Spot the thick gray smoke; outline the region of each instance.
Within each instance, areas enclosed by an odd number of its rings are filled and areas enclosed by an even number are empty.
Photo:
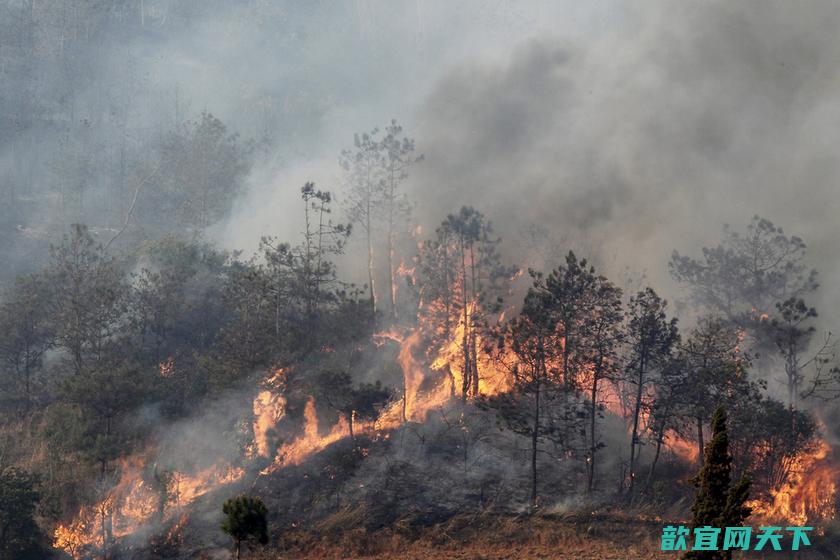
[[[691,254],[718,239],[724,223],[742,228],[755,213],[768,218],[809,242],[811,263],[820,270],[823,287],[819,304],[828,309],[840,303],[840,292],[832,287],[840,270],[832,249],[837,230],[833,218],[840,205],[834,149],[838,114],[836,64],[840,51],[836,28],[838,16],[830,2],[698,2],[671,4],[644,2],[628,5],[561,3],[522,6],[494,5],[458,6],[405,3],[399,9],[372,2],[358,4],[357,33],[323,36],[340,48],[364,46],[356,60],[322,59],[307,62],[313,77],[342,71],[341,101],[323,114],[316,142],[278,166],[262,166],[254,176],[250,193],[223,234],[231,246],[253,247],[261,232],[294,235],[297,186],[307,177],[341,193],[336,153],[351,142],[350,131],[368,129],[395,116],[406,122],[426,159],[410,179],[417,217],[428,233],[447,212],[469,203],[488,214],[510,247],[527,248],[544,243],[532,265],[570,247],[595,258],[612,274],[643,273],[663,292],[677,297],[667,273],[667,260],[673,248]]]
[[[372,0],[292,2],[143,0],[95,4],[83,2],[6,2],[0,36],[5,52],[0,160],[3,196],[17,197],[16,211],[66,213],[58,197],[70,175],[82,176],[90,211],[115,228],[120,226],[134,181],[119,169],[143,163],[145,146],[204,109],[215,114],[243,138],[267,142],[231,219],[212,234],[230,248],[253,250],[264,233],[291,239],[300,231],[298,189],[306,179],[342,195],[337,153],[352,143],[352,134],[399,118],[427,158],[410,179],[417,217],[428,233],[446,212],[468,203],[490,215],[510,246],[528,244],[547,233],[558,253],[568,247],[596,256],[615,275],[629,266],[668,293],[665,262],[674,247],[688,253],[717,238],[722,223],[744,224],[757,212],[805,239],[822,274],[824,307],[840,305],[840,291],[833,289],[840,265],[831,250],[840,198],[835,187],[838,107],[836,67],[840,52],[835,5],[827,0],[723,2],[527,2]],[[23,214],[19,252],[30,250],[26,238],[56,238],[55,232],[28,231]],[[78,162],[74,150],[87,151]]]
[[[448,208],[426,204],[428,219],[459,204],[475,204],[489,213],[508,237],[530,222],[543,224],[560,239],[585,239],[603,248],[603,258],[646,271],[656,285],[667,282],[666,261],[672,249],[696,254],[701,244],[715,241],[724,222],[740,228],[757,212],[810,242],[812,263],[821,271],[826,305],[833,308],[840,298],[832,280],[837,274],[835,214],[840,204],[836,145],[838,108],[836,67],[840,42],[834,30],[839,16],[828,2],[638,3],[597,37],[563,41],[562,34],[544,33],[516,47],[507,61],[487,65],[466,61],[436,84],[421,109],[418,133],[428,160],[417,178],[417,197],[427,201],[446,201]]]

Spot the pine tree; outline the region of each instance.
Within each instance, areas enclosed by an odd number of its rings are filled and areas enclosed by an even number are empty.
[[[725,409],[721,406],[715,410],[712,421],[712,438],[705,450],[704,464],[695,480],[696,491],[695,502],[692,508],[692,528],[706,526],[717,527],[723,529],[728,526],[740,526],[751,513],[750,508],[745,505],[749,495],[750,482],[747,476],[742,477],[736,485],[730,488],[731,465],[732,459],[729,453],[729,438],[726,424],[727,418]],[[695,560],[721,560],[731,558],[731,551],[693,551],[686,554],[685,558]]]
[[[16,468],[8,468],[0,472],[0,560],[33,560],[47,557],[43,546],[45,538],[35,520],[36,507],[39,499],[39,494],[35,488],[36,479],[28,473]]]
[[[228,499],[223,506],[223,511],[225,518],[221,525],[221,529],[233,538],[235,546],[235,558],[239,560],[241,553],[241,546],[244,541],[255,541],[261,544],[267,544],[268,540],[267,523],[267,508],[259,497],[250,497],[245,495]]]

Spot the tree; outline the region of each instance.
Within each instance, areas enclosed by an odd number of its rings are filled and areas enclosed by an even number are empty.
[[[626,364],[627,380],[634,388],[630,459],[629,466],[629,482],[628,495],[632,499],[636,474],[636,468],[641,445],[640,435],[642,427],[640,423],[642,411],[647,406],[646,401],[650,400],[649,387],[653,381],[652,374],[663,366],[671,355],[672,349],[679,339],[676,318],[667,319],[667,302],[659,297],[651,287],[638,292],[629,302],[627,330],[628,355]]]
[[[40,275],[20,276],[0,306],[0,362],[0,386],[15,399],[14,407],[27,416],[31,408],[36,374],[41,370],[44,355],[53,343],[53,326],[50,321],[47,305],[47,292],[44,278]]]
[[[764,321],[769,338],[773,341],[784,362],[788,396],[788,406],[792,409],[796,408],[804,377],[803,369],[812,363],[823,358],[823,354],[829,343],[828,339],[823,347],[814,356],[809,358],[802,355],[807,352],[816,329],[810,322],[818,316],[815,308],[807,306],[801,298],[792,297],[776,304],[777,316],[768,321]]]
[[[387,246],[388,288],[391,317],[397,317],[395,256],[397,237],[400,225],[406,222],[411,209],[405,193],[401,191],[401,185],[408,177],[408,169],[423,158],[414,156],[415,141],[405,136],[402,127],[394,119],[385,127],[382,139],[378,139],[379,129],[375,127],[370,133],[354,134],[354,149],[342,151],[339,162],[344,172],[347,185],[347,216],[352,224],[357,224],[365,233],[369,295],[372,311],[377,312],[378,296],[376,288],[375,245],[377,238],[375,231],[384,223]]]
[[[376,278],[374,260],[374,229],[377,219],[377,215],[383,200],[383,182],[382,171],[385,166],[385,157],[382,151],[382,145],[377,138],[379,130],[375,127],[370,133],[354,134],[354,149],[342,151],[339,162],[345,173],[348,186],[347,201],[347,216],[350,223],[359,225],[365,233],[367,256],[368,284],[371,309],[374,314],[377,309],[377,296],[375,284]]]
[[[39,560],[49,555],[43,544],[44,537],[34,518],[36,506],[40,496],[35,488],[36,478],[24,471],[16,468],[8,468],[0,472],[0,560]]]
[[[668,431],[673,430],[678,433],[682,432],[681,427],[684,411],[684,393],[687,382],[687,378],[682,357],[678,355],[666,361],[662,368],[656,384],[656,391],[655,398],[650,405],[650,411],[647,429],[653,437],[655,448],[653,458],[650,465],[644,491],[649,492],[653,485],[655,472]]]
[[[704,445],[704,427],[710,420],[709,411],[713,411],[718,405],[726,405],[727,409],[734,410],[741,403],[756,396],[762,387],[750,383],[747,379],[747,370],[751,358],[740,348],[741,342],[738,332],[731,324],[719,318],[713,316],[700,319],[685,341],[679,347],[679,365],[684,376],[683,385],[680,390],[684,413],[696,428],[696,439],[698,446],[698,456],[702,465]]]
[[[243,543],[256,542],[263,545],[268,543],[267,516],[267,509],[261,498],[242,495],[227,500],[223,505],[222,511],[225,516],[220,528],[234,540],[235,559],[239,559],[241,555],[241,547]]]
[[[510,368],[514,384],[513,391],[490,400],[489,404],[497,409],[502,420],[513,432],[529,436],[531,446],[530,462],[531,472],[531,509],[538,507],[538,457],[540,442],[546,438],[558,439],[557,425],[549,419],[546,410],[559,393],[567,390],[562,381],[559,370],[550,365],[557,347],[552,342],[555,327],[548,311],[547,293],[533,286],[527,293],[520,314],[503,327],[499,335],[497,350],[500,364]],[[511,364],[508,359],[507,349],[516,357]]]
[[[670,272],[678,282],[688,285],[695,302],[724,317],[737,326],[754,332],[757,320],[774,309],[776,303],[792,298],[801,298],[817,289],[817,272],[804,264],[807,246],[799,237],[786,235],[782,228],[763,218],[755,216],[742,234],[725,225],[723,240],[716,247],[703,247],[701,258],[697,259],[674,252],[669,263]]]
[[[323,300],[332,298],[333,294],[325,291],[336,281],[335,265],[328,259],[333,256],[343,253],[345,242],[351,230],[349,225],[333,223],[328,217],[331,212],[332,197],[329,191],[316,190],[314,183],[309,182],[300,189],[304,205],[305,226],[303,245],[299,251],[298,258],[300,265],[298,273],[302,278],[306,312],[308,319],[316,319],[320,312],[320,306]]]
[[[82,414],[82,423],[83,437],[80,449],[89,460],[100,465],[100,475],[104,477],[110,462],[124,455],[130,450],[131,428],[122,422],[129,412],[140,406],[149,395],[147,389],[135,366],[129,363],[118,363],[109,361],[96,367],[88,368],[78,375],[68,378],[62,385],[62,395],[65,402],[77,406]]]
[[[211,113],[202,112],[198,120],[181,124],[165,138],[161,145],[160,155],[161,167],[157,174],[158,188],[147,197],[148,206],[141,209],[145,219],[164,226],[185,224],[197,229],[203,229],[225,216],[229,210],[236,194],[242,189],[249,167],[249,147],[241,145],[237,134],[230,133],[225,124]]]
[[[377,411],[377,405],[381,405],[388,401],[391,396],[391,392],[383,388],[379,381],[373,384],[361,384],[354,388],[351,376],[347,372],[326,370],[319,373],[314,380],[314,389],[320,401],[326,402],[330,408],[345,416],[348,422],[350,435],[355,445],[355,435],[354,428],[356,420],[366,420],[375,418]]]
[[[549,296],[548,307],[556,330],[564,384],[569,388],[577,386],[578,376],[586,365],[587,359],[585,347],[579,340],[584,338],[586,324],[593,311],[595,286],[598,280],[593,267],[589,266],[585,259],[579,261],[571,250],[566,257],[566,264],[553,270],[545,280],[543,288]]]
[[[386,155],[384,159],[383,199],[387,236],[387,255],[390,299],[392,318],[397,318],[397,289],[396,282],[395,257],[397,236],[400,223],[404,224],[410,216],[411,206],[404,192],[400,191],[400,186],[408,177],[408,170],[413,164],[422,160],[423,156],[414,157],[415,144],[414,140],[404,136],[403,128],[393,119],[385,129],[385,136],[382,140],[381,146]]]
[[[757,394],[748,399],[741,399],[728,415],[731,420],[729,430],[730,453],[733,459],[733,468],[740,473],[750,473],[756,492],[766,494],[772,491],[778,491],[786,482],[797,467],[796,456],[814,451],[817,445],[818,427],[813,417],[806,411],[792,410],[780,401]]]
[[[712,438],[706,448],[703,466],[695,479],[696,493],[692,511],[692,527],[711,526],[721,528],[729,526],[740,526],[751,513],[751,509],[746,504],[749,497],[750,481],[745,475],[734,486],[730,487],[731,459],[729,452],[729,441],[727,429],[727,417],[724,407],[718,407],[713,414],[712,423]],[[695,559],[718,560],[731,557],[731,551],[692,551],[686,554],[686,558]]]
[[[146,244],[136,258],[140,273],[134,274],[129,311],[130,335],[140,360],[144,363],[156,367],[165,360],[174,359],[179,361],[193,353],[210,347],[216,340],[217,334],[228,315],[223,302],[223,292],[229,276],[229,255],[215,249],[208,244],[192,241],[176,236],[168,236],[155,242]]]
[[[418,258],[419,268],[418,288],[421,302],[419,319],[438,344],[449,344],[452,335],[457,335],[461,353],[461,384],[460,391],[462,399],[479,394],[478,340],[481,334],[488,334],[514,269],[503,265],[498,250],[501,240],[493,235],[492,224],[479,212],[471,207],[462,207],[458,214],[450,214],[436,231],[436,238],[422,245]],[[452,375],[453,387],[455,392],[455,379]]]
[[[594,294],[597,278],[593,267],[589,266],[585,259],[579,261],[571,250],[565,257],[565,266],[561,265],[551,272],[544,281],[539,276],[534,287],[544,290],[547,296],[546,306],[554,329],[553,340],[557,347],[555,352],[559,359],[559,367],[565,389],[562,393],[566,401],[578,387],[579,378],[588,365],[588,357],[584,343],[586,324],[594,311]],[[566,441],[573,423],[578,418],[577,411],[566,402],[563,411],[568,415],[561,420]]]
[[[618,352],[625,338],[622,324],[624,317],[621,298],[621,290],[603,276],[597,276],[592,289],[592,300],[588,316],[584,317],[582,333],[585,334],[581,342],[582,352],[589,369],[588,379],[581,383],[582,387],[589,395],[589,441],[587,459],[588,472],[587,483],[588,493],[594,490],[597,468],[596,455],[601,446],[597,432],[597,418],[600,414],[602,406],[599,395],[601,381],[617,379],[619,375],[620,361]]]
[[[94,241],[86,226],[75,223],[71,235],[65,237],[59,246],[51,248],[52,260],[45,273],[45,279],[49,293],[50,312],[55,330],[56,345],[68,353],[73,371],[79,375],[90,362],[95,362],[102,358],[106,345],[123,325],[123,317],[127,301],[128,288],[123,273],[116,260],[105,253],[101,246]]]
[[[258,282],[253,286],[268,290],[263,296],[270,300],[273,311],[275,335],[279,338],[290,333],[298,335],[294,341],[306,352],[315,346],[319,340],[314,336],[323,326],[324,312],[341,304],[346,294],[343,290],[344,284],[338,281],[333,257],[343,253],[346,241],[351,231],[350,225],[333,223],[330,217],[332,210],[332,197],[330,192],[316,189],[314,183],[308,182],[301,189],[301,195],[304,205],[304,229],[302,242],[295,246],[266,236],[261,243],[262,263],[258,277],[250,278]]]
[[[578,259],[571,250],[565,257],[565,264],[556,268],[544,280],[540,275],[536,276],[535,289],[544,292],[546,311],[550,317],[550,323],[554,331],[551,338],[556,348],[553,354],[558,357],[558,365],[566,391],[562,393],[567,397],[572,396],[575,390],[583,390],[590,398],[586,412],[589,418],[588,435],[588,447],[585,453],[588,475],[587,487],[590,492],[594,486],[595,472],[595,455],[599,446],[597,439],[596,426],[599,409],[599,382],[606,378],[613,378],[617,375],[619,366],[616,351],[622,340],[621,324],[623,317],[621,291],[604,277],[596,274],[594,267],[589,265],[586,259]],[[564,439],[570,441],[569,432],[577,417],[577,411],[567,402],[564,410],[569,415],[562,422],[566,435]]]

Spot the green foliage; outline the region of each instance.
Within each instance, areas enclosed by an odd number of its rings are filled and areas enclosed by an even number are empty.
[[[386,403],[392,397],[392,392],[383,387],[380,381],[373,383],[363,383],[354,388],[352,378],[347,372],[326,370],[317,374],[312,383],[312,390],[318,396],[320,400],[327,403],[329,407],[344,415],[348,421],[351,437],[354,433],[354,424],[356,420],[365,420],[374,419],[378,411],[377,407]]]
[[[49,292],[50,318],[55,329],[55,344],[66,351],[75,374],[81,374],[85,367],[102,358],[108,345],[118,333],[123,324],[120,320],[126,308],[129,293],[124,273],[116,259],[106,254],[84,225],[75,224],[70,236],[65,236],[61,244],[52,248],[52,259],[50,265],[44,272],[45,280]]]
[[[732,461],[729,451],[729,442],[726,410],[722,407],[717,407],[712,418],[712,439],[706,447],[703,466],[694,481],[697,489],[694,503],[692,507],[692,527],[710,526],[715,527],[740,526],[752,511],[745,505],[749,497],[750,480],[743,476],[734,487],[730,487]],[[693,551],[686,554],[686,558],[697,559],[718,560],[725,557],[726,552],[716,551]]]
[[[634,394],[630,397],[633,406],[628,495],[632,500],[637,477],[638,456],[641,451],[640,417],[655,383],[654,373],[661,373],[671,363],[673,347],[680,341],[676,318],[667,319],[667,302],[659,296],[652,288],[648,287],[638,293],[630,299],[627,312],[626,341],[628,345],[625,369],[625,381]]]
[[[220,528],[234,540],[236,559],[240,557],[242,543],[258,543],[263,545],[268,543],[267,516],[268,511],[262,500],[258,497],[252,497],[244,495],[228,499],[223,505],[222,511],[225,517]]]
[[[36,479],[24,471],[14,468],[8,468],[0,473],[0,560],[41,560],[48,555],[44,546],[45,538],[35,520],[35,509],[39,499],[39,495],[35,488]]]
[[[28,414],[39,391],[44,355],[53,344],[54,327],[49,317],[47,284],[41,275],[28,275],[19,277],[0,305],[0,392],[4,397],[0,404],[0,412]]]

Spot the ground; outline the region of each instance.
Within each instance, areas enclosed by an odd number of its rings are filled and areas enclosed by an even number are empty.
[[[242,557],[247,560],[340,560],[360,558],[375,560],[650,560],[679,560],[681,553],[659,551],[661,530],[666,523],[661,520],[609,515],[577,516],[488,518],[462,517],[409,534],[400,534],[390,529],[372,532],[359,529],[330,534],[307,532],[286,535],[275,549],[256,551]],[[752,552],[735,558],[768,559],[795,558],[801,560],[840,558],[834,546],[826,542],[822,552],[815,548],[794,557],[787,551],[771,553],[764,555]],[[228,551],[216,549],[205,553],[197,558],[220,560],[228,558]],[[820,543],[815,536],[815,545]]]

